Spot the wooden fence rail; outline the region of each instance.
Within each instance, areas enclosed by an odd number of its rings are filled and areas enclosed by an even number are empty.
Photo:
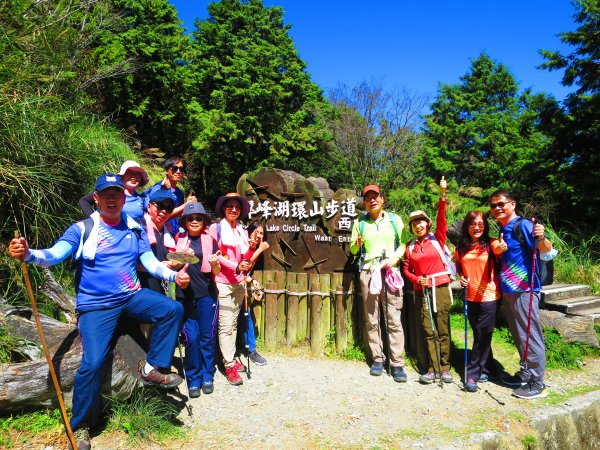
[[[360,298],[354,291],[354,273],[312,274],[266,270],[255,271],[253,275],[264,287],[265,293],[262,301],[252,301],[252,309],[258,336],[262,336],[266,347],[273,348],[279,345],[295,346],[309,344],[315,354],[322,353],[329,342],[333,343],[336,351],[340,353],[362,335],[362,308],[354,306],[360,304]]]

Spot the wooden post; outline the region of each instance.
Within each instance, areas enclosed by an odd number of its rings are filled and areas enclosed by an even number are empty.
[[[264,313],[263,315],[265,298],[264,296],[260,301],[255,301],[252,297],[251,302],[251,312],[253,315],[255,328],[258,332],[257,337],[264,337]],[[253,271],[252,277],[260,283],[264,288],[263,279],[263,271]]]
[[[307,339],[309,335],[308,320],[308,298],[305,294],[299,298],[298,312],[297,333],[298,342],[301,342]],[[297,283],[299,287],[299,292],[308,292],[308,278],[306,273],[297,273]]]
[[[288,284],[287,309],[286,326],[287,324],[286,337],[286,342],[288,347],[294,346],[298,341],[298,315],[299,297],[296,293],[300,291],[298,284]]]
[[[283,291],[282,293],[277,295],[277,332],[276,339],[278,343],[285,342],[286,324],[286,295],[285,291],[286,287],[286,272],[282,271],[276,271],[275,276],[276,277],[277,289]]]
[[[324,341],[326,341],[330,331],[334,328],[334,320],[332,324],[332,318],[334,318],[333,310],[331,306],[332,300],[330,289],[331,283],[331,274],[321,274],[319,278],[321,288],[321,292],[326,293],[322,298],[322,334]]]
[[[332,284],[335,288],[334,299],[335,334],[336,350],[337,353],[342,353],[347,347],[346,307],[343,293],[342,277],[343,273],[334,273],[332,276]]]
[[[322,299],[321,295],[313,294],[310,300],[310,343],[312,354],[320,354],[323,349],[322,320]],[[311,291],[316,292],[320,291],[320,283],[310,284]]]
[[[265,295],[266,299],[265,324],[265,346],[268,348],[273,348],[276,346],[277,338],[277,294],[272,292],[276,292],[278,288],[277,284],[273,282],[266,283],[266,286],[267,291]]]

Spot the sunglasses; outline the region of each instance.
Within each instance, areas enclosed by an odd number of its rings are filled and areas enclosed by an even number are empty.
[[[237,205],[228,204],[223,207],[227,210],[233,210],[235,209],[239,211],[240,209],[241,211],[241,207]]]
[[[170,169],[173,173],[175,173],[179,172],[184,173],[185,171],[185,169],[181,166],[171,166]]]
[[[171,213],[172,213],[175,208],[174,205],[170,204],[158,203],[154,202],[153,204],[160,210],[163,210],[170,214]]]
[[[502,208],[510,202],[499,202],[495,203],[490,203],[489,205],[490,209],[496,209],[497,207]]]
[[[485,224],[481,222],[476,222],[472,223],[467,227],[472,228],[484,228],[485,226]]]
[[[198,215],[192,215],[186,217],[186,221],[191,223],[192,222],[203,222],[203,217]]]

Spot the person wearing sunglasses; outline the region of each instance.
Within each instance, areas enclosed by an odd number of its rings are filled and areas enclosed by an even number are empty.
[[[198,201],[191,191],[186,199],[183,192],[178,186],[185,176],[185,164],[183,159],[179,157],[171,157],[164,162],[165,176],[162,180],[151,187],[147,192],[147,196],[148,200],[157,190],[164,190],[170,193],[174,202],[175,207],[171,214],[171,223],[172,229],[177,229],[177,217],[181,216],[185,203]]]
[[[214,391],[213,383],[215,371],[216,326],[218,317],[217,292],[214,278],[221,270],[217,255],[218,247],[217,242],[207,233],[211,221],[202,204],[198,202],[191,202],[186,204],[179,222],[180,228],[186,231],[176,234],[177,252],[189,252],[198,258],[199,262],[189,266],[190,285],[184,289],[176,288],[176,299],[184,305],[184,317],[183,334],[185,338],[185,350],[184,367],[190,398],[198,398],[201,392],[205,394],[210,394]]]
[[[118,174],[121,178],[125,187],[125,203],[123,207],[123,212],[142,225],[145,210],[144,199],[142,195],[138,194],[136,190],[145,186],[148,182],[148,176],[145,170],[135,161],[129,160],[123,163]],[[94,210],[95,202],[93,192],[84,196],[79,199],[79,204],[86,217],[90,217]]]
[[[218,222],[212,224],[209,229],[209,234],[217,241],[221,255],[219,259],[221,270],[215,277],[218,292],[219,312],[219,344],[222,355],[227,380],[233,385],[241,385],[243,381],[238,372],[246,370],[245,366],[235,358],[238,315],[244,300],[244,281],[245,275],[251,268],[250,258],[251,252],[247,231],[243,226],[239,219],[249,216],[250,206],[247,200],[236,193],[229,193],[217,199],[215,211],[222,219]]]
[[[481,211],[473,210],[468,213],[463,221],[458,245],[454,255],[460,277],[460,283],[463,288],[467,288],[467,303],[468,320],[473,331],[473,344],[465,370],[464,389],[468,392],[477,392],[477,382],[486,382],[497,377],[500,367],[494,359],[491,344],[499,302],[501,294],[497,268],[497,261],[494,251],[498,252],[499,245],[498,240],[489,237],[489,227],[488,220]]]
[[[522,217],[516,213],[517,202],[509,190],[499,189],[489,196],[489,205],[491,214],[500,224],[498,249],[501,255],[499,276],[503,300],[506,307],[506,318],[521,359],[521,368],[516,374],[502,377],[503,384],[517,388],[512,393],[517,397],[527,399],[543,398],[548,396],[544,380],[546,361],[545,346],[539,316],[539,306],[541,286],[539,264],[540,253],[551,253],[553,244],[546,238],[543,225],[528,219],[518,220]],[[536,259],[536,270],[531,280],[534,255]],[[520,227],[519,231],[515,233],[515,223]],[[517,238],[518,233],[522,237],[523,243]],[[529,349],[525,355],[525,348]],[[534,248],[540,251],[534,252]]]
[[[169,219],[175,207],[173,199],[171,195],[168,191],[161,189],[153,192],[150,196],[146,214],[144,216],[144,221],[145,229],[151,249],[158,260],[167,267],[172,269],[176,269],[172,262],[166,259],[166,254],[171,251],[175,251],[176,247],[176,243],[173,236],[178,231],[173,229]],[[139,276],[142,286],[161,293],[165,293],[161,280],[151,276],[139,266]]]

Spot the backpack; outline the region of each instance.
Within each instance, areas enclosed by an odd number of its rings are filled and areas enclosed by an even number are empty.
[[[443,250],[439,242],[431,232],[428,236],[432,244],[437,251],[444,265],[450,276],[451,280],[456,280],[457,274],[457,270],[455,262],[452,261],[452,254],[446,244],[444,244]],[[412,254],[416,241],[417,240],[412,240],[409,245],[409,255]]]
[[[550,285],[553,284],[554,269],[553,260],[545,260],[539,257],[536,262],[537,266],[539,269],[538,275],[542,286]],[[522,248],[527,250],[527,251],[531,258],[533,253],[527,246],[521,228],[521,222],[526,218],[520,217],[516,219],[516,220],[513,226],[513,230],[512,234],[513,238],[519,242]]]

